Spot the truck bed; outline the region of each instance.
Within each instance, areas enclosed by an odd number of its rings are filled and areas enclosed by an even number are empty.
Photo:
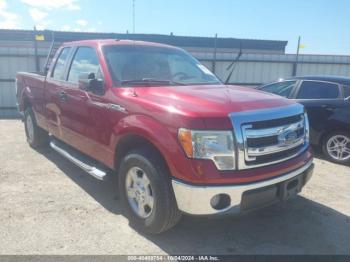
[[[17,83],[16,86],[16,93],[18,104],[18,110],[23,113],[25,108],[25,104],[28,102],[33,102],[35,101],[25,101],[27,99],[31,100],[35,98],[36,103],[31,103],[32,105],[41,106],[40,100],[42,102],[44,97],[44,93],[45,81],[46,77],[43,72],[18,72],[16,76]],[[23,96],[25,92],[27,92],[27,96]],[[37,109],[41,110],[38,107]]]

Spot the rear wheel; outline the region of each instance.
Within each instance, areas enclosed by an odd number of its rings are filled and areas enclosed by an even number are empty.
[[[176,201],[174,195],[170,182],[170,178],[169,173],[165,165],[157,153],[153,150],[145,148],[132,151],[126,154],[121,164],[119,175],[119,188],[121,195],[121,200],[131,225],[137,229],[146,233],[157,234],[165,231],[171,228],[179,221],[181,214],[177,207]]]
[[[48,137],[48,133],[37,125],[34,113],[30,107],[29,107],[25,110],[24,117],[24,121],[25,129],[27,140],[30,146],[34,148],[38,148],[47,146],[49,141]]]
[[[345,164],[349,164],[350,162],[350,134],[346,132],[339,131],[337,132],[333,132],[327,135],[323,141],[323,145],[322,146],[323,152],[329,160],[336,163]]]

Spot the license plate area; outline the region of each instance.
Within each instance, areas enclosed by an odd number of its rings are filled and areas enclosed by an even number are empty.
[[[289,199],[296,197],[297,194],[301,192],[303,185],[303,175],[299,175],[295,177],[286,181],[282,182],[279,187],[279,197],[280,197],[282,201],[286,201]]]

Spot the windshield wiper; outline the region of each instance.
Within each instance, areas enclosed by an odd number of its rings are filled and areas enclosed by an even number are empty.
[[[176,82],[171,80],[167,80],[150,78],[143,78],[143,79],[125,80],[120,81],[121,85],[131,84],[140,85],[145,84],[150,85],[154,84],[159,85],[165,84],[163,85],[185,85],[184,83]]]

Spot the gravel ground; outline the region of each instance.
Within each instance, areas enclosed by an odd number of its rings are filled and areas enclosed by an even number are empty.
[[[16,120],[0,120],[0,254],[177,254],[350,254],[350,167],[333,164],[321,159],[315,159],[316,166],[313,178],[299,197],[285,204],[280,204],[242,216],[219,219],[184,217],[178,226],[162,235],[150,236],[140,234],[129,227],[128,221],[121,212],[114,180],[103,182],[94,179],[54,152],[49,149],[39,152],[30,148],[25,141],[23,124]]]

